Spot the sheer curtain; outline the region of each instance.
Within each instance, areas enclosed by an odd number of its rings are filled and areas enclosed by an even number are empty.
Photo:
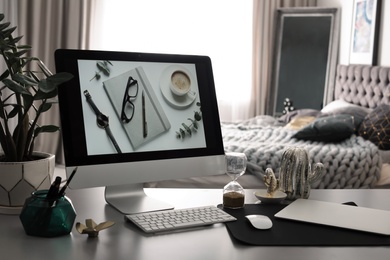
[[[280,7],[287,7],[310,6],[316,5],[316,0],[255,0],[251,1],[233,0],[145,0],[141,1],[133,0],[98,0],[96,15],[94,19],[95,28],[92,32],[93,38],[91,48],[130,51],[197,54],[210,56],[212,60],[220,115],[222,121],[236,121],[264,113],[267,93],[269,86],[269,77],[271,64],[274,17],[275,10]]]
[[[221,120],[228,121],[248,117],[249,105],[248,100],[251,92],[252,40],[252,1],[234,0],[138,0],[98,0],[97,5],[97,14],[94,21],[95,26],[91,48],[96,49],[137,52],[148,52],[190,54],[211,56]]]
[[[28,44],[32,46],[32,51],[28,55],[40,58],[48,67],[53,73],[55,72],[54,51],[59,48],[74,48],[83,49],[88,48],[89,42],[89,34],[91,17],[94,11],[94,0],[45,0],[2,0],[3,7],[8,7],[2,10],[9,22],[12,17],[12,25],[18,27],[18,31],[13,35],[24,35],[20,44]],[[62,162],[63,158],[60,133],[51,134],[43,134],[38,137],[35,146],[36,150],[43,151],[56,154],[57,162]],[[50,111],[45,113],[41,118],[40,124],[51,124],[60,125],[58,106],[56,104]]]
[[[275,13],[276,8],[316,6],[317,2],[316,0],[253,0],[253,61],[252,70],[253,78],[252,89],[250,97],[250,105],[249,116],[261,115],[265,113],[266,99],[270,86],[270,77],[272,65],[272,59],[273,45]]]

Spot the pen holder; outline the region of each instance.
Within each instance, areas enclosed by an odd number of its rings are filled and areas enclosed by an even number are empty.
[[[20,219],[26,234],[34,236],[49,237],[54,237],[68,234],[71,232],[76,216],[75,210],[70,200],[66,196],[62,196],[54,200],[46,198],[48,190],[40,190],[32,193],[31,197],[27,198],[20,215]]]

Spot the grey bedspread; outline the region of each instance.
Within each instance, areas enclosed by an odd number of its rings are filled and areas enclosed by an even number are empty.
[[[320,162],[324,164],[326,173],[322,179],[312,185],[312,188],[324,188],[328,189],[345,188],[373,188],[379,179],[381,170],[382,160],[378,149],[375,145],[359,136],[354,135],[347,139],[339,143],[329,143],[304,141],[291,138],[296,131],[286,128],[274,118],[269,116],[259,116],[248,120],[237,123],[222,123],[222,132],[225,149],[227,151],[244,152],[248,158],[247,172],[262,178],[266,168],[272,168],[278,176],[282,154],[285,149],[290,146],[297,146],[304,147],[309,152],[312,162]]]

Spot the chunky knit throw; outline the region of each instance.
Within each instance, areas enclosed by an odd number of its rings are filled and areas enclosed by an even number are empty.
[[[324,188],[328,189],[349,188],[373,188],[378,180],[380,175],[382,160],[377,146],[359,136],[353,135],[349,138],[339,143],[329,143],[306,141],[298,140],[292,137],[296,131],[284,127],[278,124],[277,120],[268,116],[258,116],[256,118],[238,123],[222,123],[222,132],[225,149],[227,151],[244,152],[247,156],[248,160],[247,173],[255,175],[262,179],[265,172],[266,168],[272,168],[278,177],[283,152],[287,147],[296,146],[305,148],[308,152],[312,163],[320,162],[323,163],[326,172],[322,179],[312,184],[312,188]]]

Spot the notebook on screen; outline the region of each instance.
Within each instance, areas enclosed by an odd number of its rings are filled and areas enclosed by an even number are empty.
[[[307,222],[310,223],[327,225],[337,227],[363,231],[386,235],[390,235],[390,211],[369,208],[352,206],[329,202],[320,201],[314,200],[298,199],[277,213],[276,212],[275,217],[285,219]]]

